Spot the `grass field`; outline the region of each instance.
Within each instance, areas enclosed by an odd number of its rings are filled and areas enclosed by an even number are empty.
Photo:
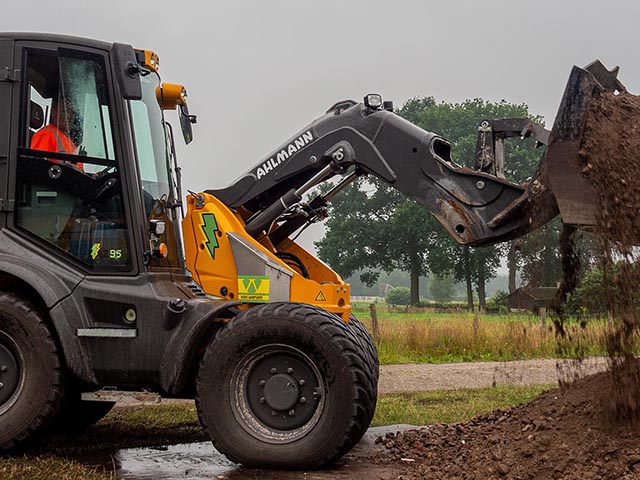
[[[545,330],[541,326],[540,318],[531,314],[480,315],[476,330],[474,326],[474,316],[464,311],[449,313],[436,313],[423,309],[414,310],[394,309],[385,305],[377,305],[380,336],[376,341],[381,363],[385,364],[422,362],[437,363],[479,361],[503,361],[542,358],[570,358],[606,354],[604,339],[610,327],[605,319],[590,319],[585,322],[570,318],[566,324],[567,338],[559,339],[555,332],[551,319],[547,318]],[[354,313],[371,330],[371,317],[368,304],[355,304]]]
[[[10,457],[0,457],[0,478],[16,480],[104,480],[114,478],[115,461],[112,457],[119,449],[204,441],[208,440],[201,430],[193,403],[183,403],[136,407],[116,408],[95,427],[84,434],[69,436],[57,436],[41,441],[32,449],[22,455]],[[503,387],[475,390],[441,391],[388,395],[380,397],[373,425],[377,426],[400,423],[419,425],[467,420],[476,415],[530,400],[546,388],[541,386],[525,387]]]

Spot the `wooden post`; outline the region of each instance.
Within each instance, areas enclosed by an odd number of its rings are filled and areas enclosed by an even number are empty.
[[[546,335],[546,307],[540,307],[539,310],[540,319],[542,332]]]
[[[478,306],[474,306],[473,311],[474,315],[473,322],[473,329],[474,337],[478,336],[479,326],[479,308]]]
[[[378,341],[380,336],[378,319],[376,305],[375,303],[371,303],[370,306],[370,311],[372,322],[372,331],[373,337],[375,341]]]

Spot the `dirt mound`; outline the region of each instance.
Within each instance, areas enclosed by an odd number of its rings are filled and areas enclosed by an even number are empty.
[[[555,389],[544,393],[532,402],[501,410],[457,424],[443,424],[381,437],[377,441],[388,449],[389,457],[380,457],[377,461],[403,464],[406,479],[431,478],[448,479],[640,479],[640,446],[637,427],[612,421],[608,414],[611,388],[616,379],[609,371],[577,381],[568,388]]]

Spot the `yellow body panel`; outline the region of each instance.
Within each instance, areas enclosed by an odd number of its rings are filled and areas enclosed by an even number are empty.
[[[238,276],[234,255],[228,235],[231,231],[239,235],[254,248],[267,255],[271,260],[291,273],[289,301],[316,305],[326,310],[338,314],[347,322],[351,313],[350,296],[350,286],[343,281],[340,276],[321,261],[294,242],[287,240],[280,246],[280,250],[296,255],[302,262],[308,271],[309,278],[305,278],[294,266],[289,265],[276,256],[274,247],[266,240],[261,243],[246,233],[243,220],[215,197],[206,193],[199,193],[203,200],[199,203],[193,195],[187,197],[187,213],[183,222],[183,229],[187,266],[196,280],[207,294],[231,300],[241,300],[248,303],[260,303],[269,301],[269,291],[271,279],[267,276]]]

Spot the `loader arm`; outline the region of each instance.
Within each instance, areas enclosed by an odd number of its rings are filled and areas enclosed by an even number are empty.
[[[585,68],[573,67],[552,132],[524,118],[486,120],[480,124],[474,170],[457,165],[452,158],[450,142],[438,135],[424,130],[392,112],[387,103],[376,102],[377,107],[349,101],[338,103],[226,188],[206,191],[242,215],[248,233],[256,238],[266,233],[276,246],[298,228],[322,216],[327,202],[337,191],[361,175],[374,175],[420,203],[436,217],[458,243],[473,246],[489,245],[521,236],[543,225],[560,213],[568,224],[585,225],[593,224],[593,214],[578,216],[582,204],[590,202],[584,193],[589,191],[580,174],[577,159],[585,113],[591,98],[605,90],[620,90],[624,88],[617,79],[617,70],[609,71],[598,60]],[[531,137],[547,147],[533,180],[526,184],[518,184],[505,179],[503,139],[514,136]],[[302,195],[313,187],[338,174],[348,174],[329,195],[321,196],[302,204]]]
[[[494,145],[517,127],[517,134],[527,133],[545,144],[549,133],[525,119],[511,119],[506,131],[503,124],[492,124],[478,132],[493,148],[483,147],[483,169],[477,170],[461,167],[453,162],[450,143],[440,136],[422,129],[384,108],[374,109],[359,103],[349,101],[339,103],[227,188],[207,191],[229,207],[243,214],[248,234],[257,237],[268,231],[273,244],[277,245],[303,224],[321,215],[328,200],[327,196],[316,198],[307,205],[301,204],[302,196],[306,191],[336,175],[348,173],[338,190],[360,175],[374,175],[421,204],[439,220],[455,240],[462,244],[477,245],[491,244],[521,235],[545,223],[557,214],[555,203],[536,182],[533,194],[529,186],[516,184],[490,172],[500,156],[500,149]],[[524,212],[538,211],[534,218]],[[297,209],[299,214],[291,214]]]

